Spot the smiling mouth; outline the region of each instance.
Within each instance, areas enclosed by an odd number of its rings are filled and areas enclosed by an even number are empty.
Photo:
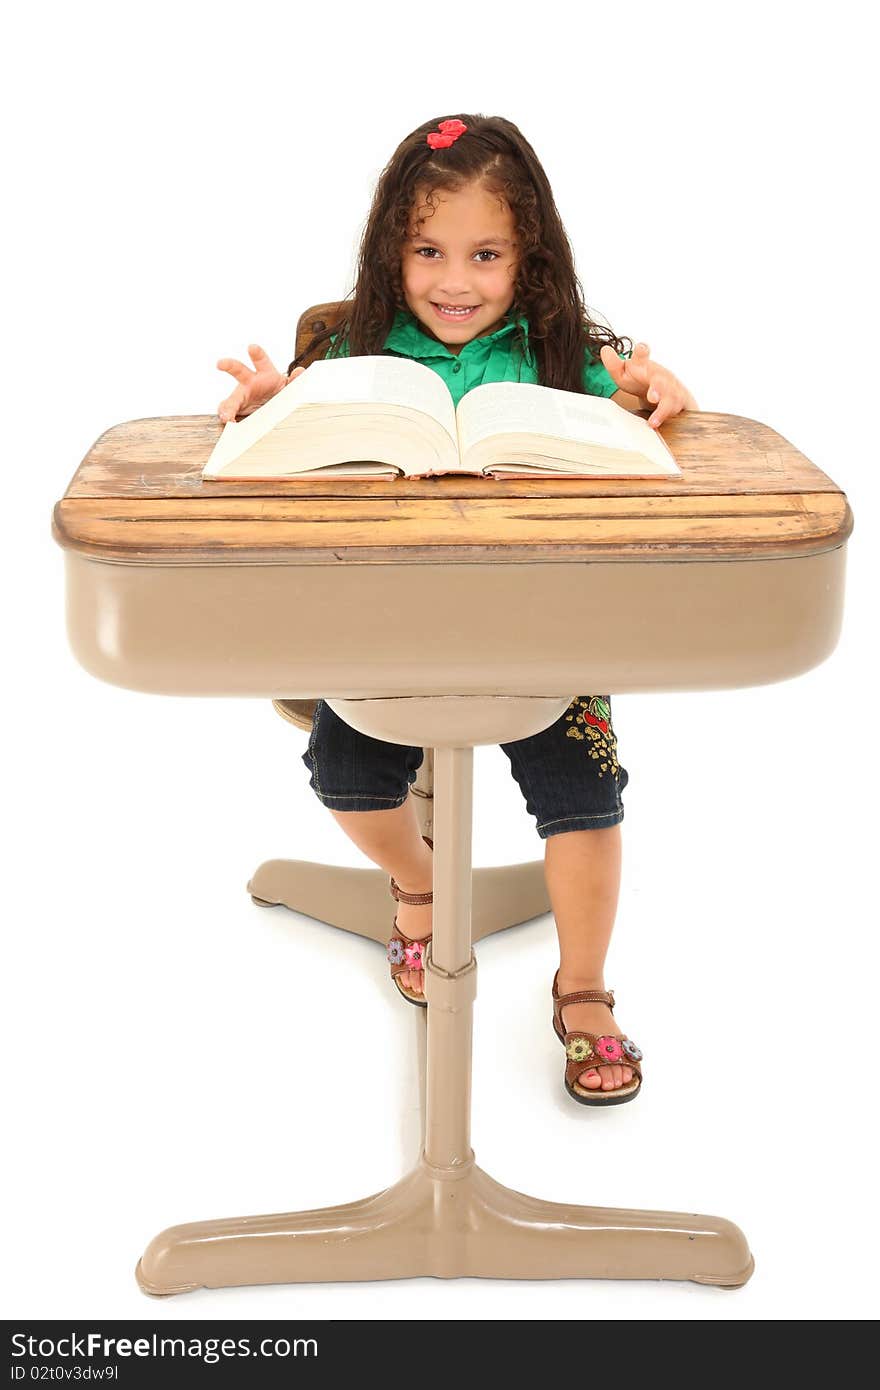
[[[481,306],[448,306],[432,301],[432,305],[438,313],[447,319],[451,320],[458,319],[465,319],[474,313]]]

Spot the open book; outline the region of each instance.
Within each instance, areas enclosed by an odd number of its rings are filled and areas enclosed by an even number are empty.
[[[243,420],[226,424],[201,474],[206,479],[424,477],[443,474],[467,474],[497,477],[638,477],[682,474],[659,432],[609,399],[523,383],[491,383],[467,391],[456,408],[444,380],[426,365],[405,358],[363,356],[315,361],[279,393]]]

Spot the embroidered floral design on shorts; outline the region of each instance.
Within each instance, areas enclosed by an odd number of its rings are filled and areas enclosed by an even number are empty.
[[[610,696],[574,697],[564,718],[571,725],[566,731],[566,736],[587,743],[586,754],[598,764],[597,770],[600,780],[609,770],[615,778],[619,776],[619,765],[617,757],[617,742],[611,721]]]

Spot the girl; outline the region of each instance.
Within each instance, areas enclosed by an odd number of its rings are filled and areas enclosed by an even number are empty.
[[[252,412],[302,371],[304,357],[385,354],[414,358],[441,374],[456,404],[467,391],[488,381],[521,381],[610,398],[629,411],[653,410],[648,423],[655,427],[683,409],[698,409],[692,395],[670,371],[651,360],[646,343],[624,354],[625,342],[592,321],[585,310],[568,240],[541,163],[517,127],[503,118],[465,114],[421,125],[401,142],[379,179],[361,244],[356,281],[336,329],[320,332],[283,375],[256,343],[248,349],[253,368],[227,357],[216,364],[239,383],[217,410],[222,421]],[[641,1089],[640,1048],[615,1028],[613,993],[605,991],[603,970],[616,912],[620,884],[622,800],[629,775],[619,762],[608,696],[581,696],[549,730],[502,747],[545,845],[545,876],[559,938],[560,963],[552,986],[554,1031],[566,1047],[565,1089],[582,1105],[630,1101]],[[391,875],[391,890],[399,905],[389,949],[392,979],[404,997],[424,1007],[422,949],[431,934],[432,860],[430,841],[422,840],[410,791],[424,750],[381,742],[352,730],[320,700],[304,760],[315,794],[364,854]]]

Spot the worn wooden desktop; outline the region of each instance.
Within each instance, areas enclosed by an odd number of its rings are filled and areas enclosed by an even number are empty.
[[[576,693],[727,689],[790,678],[819,664],[837,643],[843,603],[845,546],[853,521],[842,491],[771,427],[739,416],[691,412],[667,422],[662,432],[684,470],[681,479],[589,481],[441,478],[404,482],[203,483],[199,473],[221,428],[215,416],[139,419],[108,430],[89,451],[54,513],[54,535],[65,551],[69,639],[82,666],[106,682],[156,694],[330,699],[338,713],[376,736],[423,746],[436,756],[434,933],[426,979],[428,1059],[426,1136],[417,1167],[383,1193],[330,1209],[196,1223],[171,1228],[155,1238],[137,1269],[141,1287],[155,1295],[229,1284],[437,1276],[673,1278],[737,1288],[755,1267],[743,1233],[724,1219],[696,1214],[565,1206],[510,1191],[477,1167],[469,1141],[471,1024],[475,983],[471,928],[471,784],[473,744],[520,738],[548,726]],[[351,871],[376,879],[357,931],[387,940],[393,906],[380,870]],[[389,1007],[402,1007],[389,987]]]

